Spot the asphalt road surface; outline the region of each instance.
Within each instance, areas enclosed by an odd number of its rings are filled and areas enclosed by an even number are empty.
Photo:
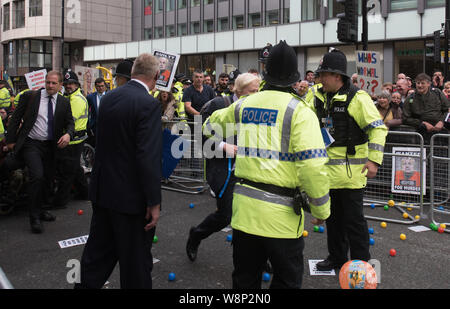
[[[37,235],[31,233],[26,209],[18,208],[9,216],[0,217],[0,266],[14,287],[18,289],[71,289],[77,262],[81,257],[83,248],[82,244],[62,249],[57,242],[88,235],[92,211],[89,201],[72,201],[67,209],[52,211],[58,217],[55,222],[44,222],[45,232]],[[215,210],[215,201],[208,192],[194,195],[163,191],[163,210],[157,229],[158,242],[153,245],[154,267],[152,274],[154,289],[231,289],[232,257],[232,245],[226,238],[233,233],[221,231],[202,241],[196,262],[189,262],[185,252],[185,246],[188,232],[190,227],[199,223],[211,212]],[[434,231],[412,232],[408,227],[429,224],[423,221],[413,225],[388,223],[386,228],[381,228],[380,221],[368,220],[369,226],[374,229],[373,239],[374,243],[371,247],[372,258],[379,261],[379,272],[381,281],[378,285],[378,289],[450,289],[450,234],[446,233],[440,234]],[[319,260],[327,257],[326,233],[314,232],[311,222],[311,215],[306,214],[305,229],[310,233],[305,239],[303,289],[340,289],[338,272],[334,275],[314,276],[310,274],[309,260]],[[365,213],[372,216],[385,217],[403,220],[401,213],[392,208],[386,211],[381,208],[372,209],[367,206]],[[118,265],[104,287],[110,289],[120,288]],[[392,247],[398,252],[395,257],[389,256],[389,251]],[[169,272],[177,276],[174,281],[168,281]],[[262,288],[267,289],[270,282],[262,282]],[[400,240],[400,233],[406,234],[406,240]],[[442,222],[449,222],[449,217],[444,216]],[[418,211],[413,209],[410,213],[414,216]],[[190,203],[194,204],[193,208],[188,207]],[[80,216],[79,210],[84,211]]]

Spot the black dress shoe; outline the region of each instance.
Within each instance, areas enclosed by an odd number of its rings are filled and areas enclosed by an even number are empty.
[[[41,219],[35,218],[30,218],[30,223],[32,232],[38,234],[43,232],[43,226],[40,220]]]
[[[196,241],[194,241],[192,235],[195,228],[196,227],[191,227],[189,234],[189,237],[186,246],[186,252],[189,259],[192,262],[196,260],[198,248],[200,244],[200,242]]]
[[[317,270],[320,271],[330,271],[334,269],[340,269],[344,263],[335,262],[328,259],[326,259],[322,261],[317,263],[316,266]]]
[[[39,219],[43,221],[49,222],[54,221],[56,220],[56,216],[55,216],[49,212],[48,211],[44,211],[42,212],[41,213]]]

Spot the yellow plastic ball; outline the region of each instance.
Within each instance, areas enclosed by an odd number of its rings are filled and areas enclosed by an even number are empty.
[[[400,238],[401,240],[405,240],[406,239],[406,235],[404,234],[400,234]]]
[[[442,229],[446,229],[446,225],[443,223],[441,223],[440,226]]]
[[[417,214],[415,217],[415,220],[419,220],[420,218],[419,214],[418,216]]]
[[[303,237],[307,237],[309,233],[307,232],[309,231],[304,230],[303,233]]]
[[[392,200],[389,200],[388,202],[388,206],[393,207],[395,204],[396,203]]]
[[[412,208],[408,207],[407,209],[408,211],[412,211]]]
[[[408,217],[409,219],[409,215],[407,213],[403,213],[403,218],[407,219]]]
[[[386,222],[381,222],[380,226],[383,228],[386,228],[387,226]]]

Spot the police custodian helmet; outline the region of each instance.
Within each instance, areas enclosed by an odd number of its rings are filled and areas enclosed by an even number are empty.
[[[69,69],[68,69],[64,75],[63,84],[72,83],[80,84],[79,81],[78,77],[76,73]]]
[[[264,74],[264,79],[268,84],[280,87],[288,87],[292,85],[297,82],[300,78],[300,74],[298,71],[298,64],[297,55],[294,49],[285,42],[287,41],[280,41],[279,43],[271,48],[269,55],[266,62],[266,66]]]
[[[113,76],[113,77],[120,76],[124,77],[128,79],[131,79],[131,73],[134,62],[132,60],[126,59],[125,60],[121,62],[117,65],[116,70]]]
[[[344,53],[337,49],[333,49],[333,50],[325,54],[320,65],[319,66],[316,72],[316,74],[323,72],[337,73],[345,77],[349,78],[348,74],[346,73],[347,69],[347,59]]]
[[[272,46],[269,42],[266,46],[259,51],[259,56],[258,60],[263,63],[266,63],[267,59],[269,56],[270,52],[272,48]]]

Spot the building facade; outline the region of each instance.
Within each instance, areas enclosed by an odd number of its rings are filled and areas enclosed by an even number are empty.
[[[125,58],[133,58],[143,52],[150,52],[154,50],[167,50],[181,55],[178,71],[189,74],[196,68],[200,68],[210,73],[220,73],[230,64],[244,71],[250,68],[258,68],[258,51],[268,43],[275,44],[283,39],[296,48],[299,62],[299,70],[303,77],[305,70],[315,70],[323,54],[331,47],[338,47],[348,56],[348,74],[356,72],[355,59],[355,51],[363,47],[338,42],[336,32],[338,19],[336,15],[342,12],[341,5],[334,0],[163,0],[132,0],[132,41],[127,43],[98,45],[84,48],[84,61],[90,65],[98,64],[110,66]],[[424,71],[429,73],[436,68],[442,68],[443,64],[435,63],[427,55],[426,45],[428,36],[441,28],[445,15],[445,0],[369,0],[369,13],[370,17],[368,30],[369,50],[380,52],[382,56],[383,76],[384,82],[394,81],[397,73],[402,72],[412,77]],[[360,15],[359,20],[359,34],[362,30],[362,19]]]
[[[72,68],[76,65],[83,65],[83,51],[85,46],[109,43],[127,42],[131,40],[131,5],[130,1],[112,0],[1,0],[1,42],[3,46],[1,50],[2,73],[10,77],[18,88],[25,86],[24,74],[38,69],[59,70],[63,67]],[[64,3],[64,45],[62,48],[62,7]]]

